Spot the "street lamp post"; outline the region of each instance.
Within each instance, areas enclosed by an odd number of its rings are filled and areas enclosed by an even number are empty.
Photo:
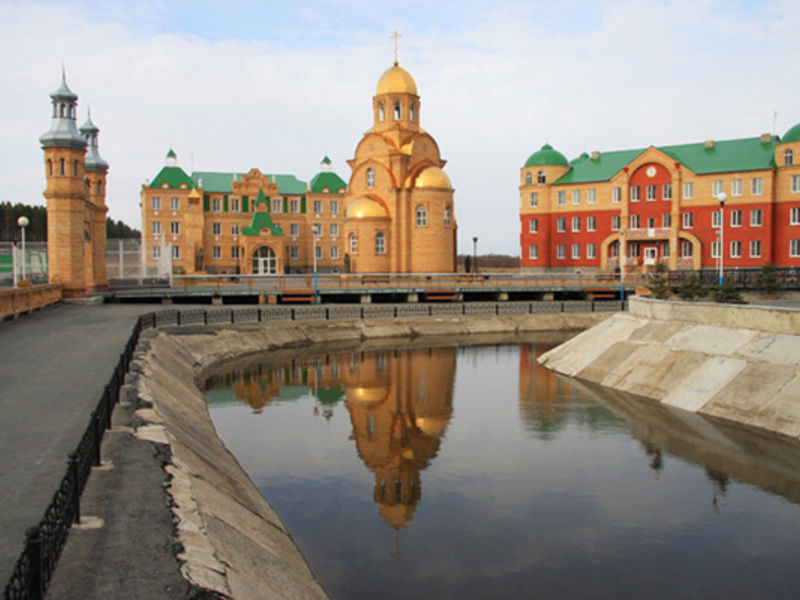
[[[720,257],[719,262],[719,286],[721,287],[724,283],[724,224],[725,220],[724,215],[724,205],[728,195],[724,192],[720,192],[717,196],[720,206],[720,244],[719,253]]]
[[[472,241],[473,241],[473,261],[472,268],[473,272],[477,272],[477,246],[478,238],[479,237],[475,236]]]
[[[29,219],[25,216],[20,216],[17,221],[17,223],[21,229],[22,257],[22,279],[25,280],[26,278],[26,228],[29,224]]]
[[[318,231],[317,225],[312,225],[312,231],[313,247],[312,251],[313,257],[313,274],[314,296],[314,304],[318,304],[318,290],[317,267],[317,253]]]
[[[620,299],[624,304],[625,296],[625,290],[624,285],[626,264],[625,263],[625,246],[624,242],[625,234],[625,230],[621,228],[620,231],[618,256],[620,272]]]

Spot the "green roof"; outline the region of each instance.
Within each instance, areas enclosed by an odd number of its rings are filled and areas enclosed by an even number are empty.
[[[269,230],[272,235],[278,236],[282,236],[283,232],[281,228],[273,222],[269,213],[262,211],[254,212],[250,225],[242,228],[243,235],[258,236],[264,227]]]
[[[320,172],[311,179],[309,186],[312,193],[323,193],[323,189],[327,188],[330,193],[338,193],[340,189],[345,190],[347,185],[336,173],[330,172]]]
[[[216,193],[230,193],[232,189],[232,184],[235,178],[240,181],[244,174],[237,172],[192,172],[192,178],[200,187],[200,181],[202,178],[202,186],[205,192]],[[266,176],[271,183],[277,183],[279,193],[284,194],[304,194],[307,188],[306,183],[297,179],[294,175],[288,174],[267,174]]]
[[[169,158],[177,158],[177,156],[173,149],[171,147],[166,155],[168,159]]]
[[[268,199],[261,188],[260,188],[257,196],[253,203],[254,210],[256,205],[263,203],[269,211]]]
[[[306,182],[298,180],[294,175],[288,174],[269,174],[267,176],[270,182],[274,182],[278,184],[278,191],[282,194],[303,194],[307,191],[307,186]]]
[[[326,155],[325,155],[321,162],[321,164],[329,165],[333,163],[332,162],[330,158]]]
[[[760,137],[715,141],[712,148],[706,148],[705,142],[677,145],[655,147],[698,174],[708,174],[769,169],[774,167],[774,148],[778,139],[773,136],[769,142],[762,142]],[[647,149],[638,149],[607,152],[601,152],[595,160],[585,153],[569,163],[571,169],[554,183],[560,185],[607,181]]]
[[[796,142],[800,141],[800,123],[790,128],[784,135],[781,139],[781,143],[789,143]]]
[[[537,166],[568,166],[567,159],[559,152],[546,143],[542,147],[541,149],[531,155],[527,160],[524,166],[526,167]]]
[[[171,189],[179,189],[181,184],[185,184],[189,188],[194,187],[194,183],[190,177],[179,166],[164,166],[152,182],[149,187],[153,189],[158,189],[162,188],[164,183],[167,183]]]

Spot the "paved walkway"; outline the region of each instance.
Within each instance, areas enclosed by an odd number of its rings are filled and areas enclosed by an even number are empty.
[[[142,305],[115,305],[85,306],[62,304],[0,324],[0,588],[5,586],[24,544],[25,529],[39,522],[66,470],[67,456],[76,446],[87,426],[90,413],[96,406],[104,386],[110,378],[138,315],[161,307]]]

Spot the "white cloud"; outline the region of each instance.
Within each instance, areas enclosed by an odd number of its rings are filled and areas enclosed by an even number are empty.
[[[0,3],[0,52],[13,58],[0,64],[0,174],[4,183],[2,200],[42,203],[41,154],[35,139],[48,127],[49,92],[57,86],[61,59],[66,62],[69,85],[80,97],[82,121],[87,102],[101,131],[101,153],[110,163],[108,198],[111,216],[139,225],[139,185],[156,174],[169,147],[174,146],[184,167],[208,170],[245,170],[253,167],[311,178],[323,154],[330,154],[340,175],[349,177],[348,159],[371,120],[371,99],[377,79],[391,60],[387,35],[398,21],[404,25],[400,61],[415,76],[422,99],[422,124],[438,141],[455,187],[461,251],[470,250],[472,235],[479,235],[479,251],[518,253],[518,170],[529,154],[548,141],[571,159],[582,152],[757,135],[771,128],[773,110],[778,110],[778,134],[800,120],[799,83],[793,75],[800,7],[788,1],[739,6],[708,0],[702,2],[645,0],[636,2],[564,3],[557,8],[531,3],[466,3],[457,19],[425,22],[394,14],[377,28],[368,20],[354,22],[351,31],[341,31],[344,16],[325,4],[301,9],[290,36],[286,23],[250,8],[239,18],[265,21],[260,39],[170,29],[162,3],[115,4],[101,15],[67,4]],[[305,45],[296,28],[317,26]],[[325,27],[339,27],[328,44]],[[372,22],[380,20],[380,11],[367,11]]]

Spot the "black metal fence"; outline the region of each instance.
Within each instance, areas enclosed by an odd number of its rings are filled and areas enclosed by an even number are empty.
[[[724,268],[725,281],[731,280],[739,288],[746,290],[758,290],[764,288],[764,270],[760,268]],[[719,279],[719,273],[717,269],[704,269],[699,271],[683,270],[670,271],[668,275],[669,284],[676,289],[686,280],[693,275],[697,277],[702,284],[712,288],[717,286]],[[776,284],[783,289],[797,289],[800,285],[800,268],[794,267],[775,267],[773,272]]]
[[[627,303],[614,300],[604,301],[502,302],[483,302],[448,304],[348,305],[287,307],[283,306],[265,306],[230,309],[202,309],[168,310],[145,314],[139,317],[111,378],[90,418],[88,426],[76,449],[68,457],[66,472],[41,521],[27,530],[25,547],[5,588],[4,600],[38,600],[43,598],[72,525],[80,521],[80,498],[92,467],[100,465],[103,432],[111,426],[111,417],[142,330],[164,326],[228,324],[250,322],[360,319],[459,315],[511,315],[545,313],[608,312],[624,310]]]

